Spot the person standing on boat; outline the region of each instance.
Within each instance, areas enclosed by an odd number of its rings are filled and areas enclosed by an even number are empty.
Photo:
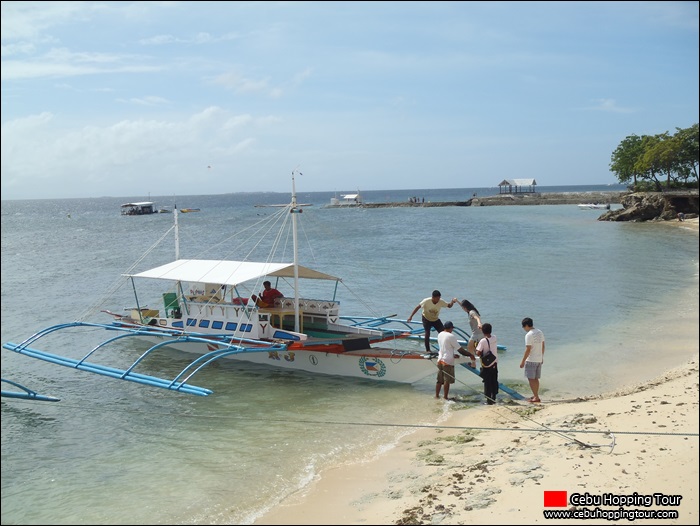
[[[463,353],[464,349],[460,345],[456,336],[452,332],[454,326],[451,321],[447,321],[444,325],[444,330],[439,333],[437,337],[439,349],[437,365],[438,370],[436,388],[436,398],[440,398],[440,390],[444,389],[444,399],[448,401],[449,395],[450,385],[455,382],[455,358],[459,358],[459,354],[454,354],[457,352]]]
[[[484,323],[482,328],[484,337],[479,342],[476,347],[476,354],[481,357],[481,374],[484,384],[484,393],[487,405],[492,405],[496,403],[496,399],[499,388],[498,380],[497,357],[497,339],[495,335],[492,335],[492,326],[488,323]]]
[[[254,295],[250,296],[258,307],[272,307],[276,298],[284,297],[282,293],[274,287],[273,289],[270,281],[264,281],[263,283],[264,289],[259,296]]]
[[[543,357],[545,350],[545,339],[541,330],[534,328],[534,326],[532,318],[526,317],[521,321],[522,327],[526,332],[525,339],[525,350],[524,355],[521,361],[520,368],[524,368],[525,376],[528,379],[533,395],[528,401],[533,402],[540,402],[539,393],[541,371],[543,363]]]
[[[476,368],[475,356],[475,352],[478,342],[480,342],[484,335],[482,331],[482,323],[478,309],[468,300],[464,299],[460,304],[463,311],[467,313],[469,317],[469,322],[471,330],[471,335],[468,344],[467,350],[468,354],[471,359],[471,367]]]
[[[435,328],[438,334],[444,330],[443,324],[439,317],[440,310],[444,307],[451,308],[458,301],[455,297],[448,303],[441,299],[441,294],[439,290],[434,290],[431,296],[422,300],[414,309],[410,316],[408,317],[407,322],[411,321],[413,316],[422,308],[422,320],[424,331],[424,341],[426,352],[431,353],[430,342],[430,334],[431,328]]]

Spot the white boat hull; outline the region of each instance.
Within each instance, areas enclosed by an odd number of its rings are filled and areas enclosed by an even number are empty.
[[[425,358],[426,354],[415,351],[394,350],[386,348],[379,349],[375,348],[340,352],[291,348],[283,351],[252,351],[229,355],[224,358],[290,370],[303,371],[310,373],[404,383],[413,383],[423,379],[437,372],[435,359]],[[216,343],[170,342],[167,347],[184,353],[201,355],[226,348]],[[156,336],[142,336],[138,338],[152,345],[163,342],[163,338]]]
[[[583,210],[589,209],[602,210],[608,210],[611,208],[610,204],[579,204],[578,207]]]

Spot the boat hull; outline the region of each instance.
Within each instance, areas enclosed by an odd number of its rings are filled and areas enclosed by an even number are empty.
[[[594,209],[595,210],[610,210],[611,206],[610,204],[579,204],[578,207],[582,210]]]
[[[305,347],[301,344],[291,344],[285,351],[271,350],[252,350],[226,356],[222,359],[234,360],[290,370],[304,371],[309,373],[403,383],[414,383],[436,373],[436,359],[419,352],[385,348],[372,348],[346,351],[342,344],[320,344],[316,346]],[[214,341],[210,343],[170,341],[167,347],[184,353],[202,355],[226,348]],[[152,345],[164,342],[165,338],[158,335],[146,335],[137,338]]]

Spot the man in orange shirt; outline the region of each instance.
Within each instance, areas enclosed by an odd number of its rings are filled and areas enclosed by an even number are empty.
[[[253,294],[251,297],[258,307],[270,307],[274,305],[274,300],[280,297],[284,297],[282,293],[278,290],[272,287],[270,281],[264,281],[263,284],[264,288],[259,297]]]

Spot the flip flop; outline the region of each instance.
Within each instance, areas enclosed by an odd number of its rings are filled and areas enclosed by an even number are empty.
[[[541,403],[541,400],[538,398],[532,397],[528,399],[528,402],[535,403]]]

